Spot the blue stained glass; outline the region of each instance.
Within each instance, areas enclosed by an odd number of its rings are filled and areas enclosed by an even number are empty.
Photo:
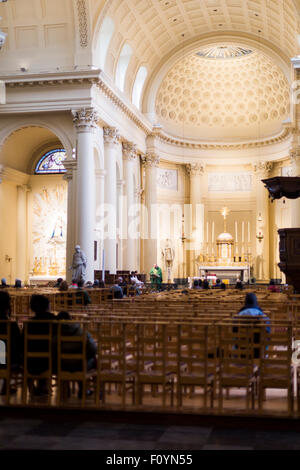
[[[35,174],[42,174],[61,173],[65,173],[66,170],[62,162],[67,158],[65,149],[55,149],[48,152],[41,157],[35,169]]]

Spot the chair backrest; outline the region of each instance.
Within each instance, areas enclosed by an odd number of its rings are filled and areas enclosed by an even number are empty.
[[[9,373],[11,366],[11,320],[0,320],[0,377],[4,377]]]
[[[58,322],[57,327],[57,368],[58,376],[68,373],[87,374],[87,322],[63,321],[65,320]],[[74,326],[79,326],[76,329],[76,335],[74,335],[71,329]]]
[[[53,334],[55,329],[54,322],[47,320],[33,320],[24,322],[24,373],[34,375],[46,374],[50,377],[52,374],[52,350]]]

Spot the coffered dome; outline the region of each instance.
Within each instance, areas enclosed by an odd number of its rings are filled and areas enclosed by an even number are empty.
[[[282,121],[288,117],[290,110],[289,100],[290,96],[288,81],[282,71],[277,64],[260,52],[249,48],[229,46],[205,48],[180,60],[168,71],[161,84],[156,97],[156,112],[158,121],[162,124],[166,132],[188,138],[207,141],[255,140],[277,134],[282,128]]]

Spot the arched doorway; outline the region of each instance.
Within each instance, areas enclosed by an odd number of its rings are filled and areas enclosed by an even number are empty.
[[[2,230],[0,236],[0,268],[1,276],[6,277],[9,284],[14,283],[14,278],[20,278],[23,283],[46,283],[59,276],[66,277],[66,240],[67,218],[67,183],[63,178],[65,172],[63,161],[66,157],[64,146],[60,139],[48,128],[36,126],[23,126],[11,132],[5,140],[1,150],[0,159],[3,176],[0,190],[1,206],[0,218]]]

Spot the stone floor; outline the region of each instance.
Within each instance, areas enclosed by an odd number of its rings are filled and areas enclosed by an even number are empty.
[[[280,426],[280,421],[276,420],[267,427],[263,426],[247,426],[247,418],[235,427],[231,421],[230,426],[223,424],[221,418],[214,424],[210,424],[204,421],[202,425],[177,425],[173,422],[169,425],[165,422],[161,424],[154,423],[144,424],[131,422],[98,421],[93,417],[76,416],[76,411],[66,416],[59,412],[39,416],[36,410],[31,417],[27,411],[23,418],[21,409],[10,416],[7,412],[0,419],[0,450],[19,450],[23,449],[36,450],[128,450],[210,450],[300,450],[300,426]]]

